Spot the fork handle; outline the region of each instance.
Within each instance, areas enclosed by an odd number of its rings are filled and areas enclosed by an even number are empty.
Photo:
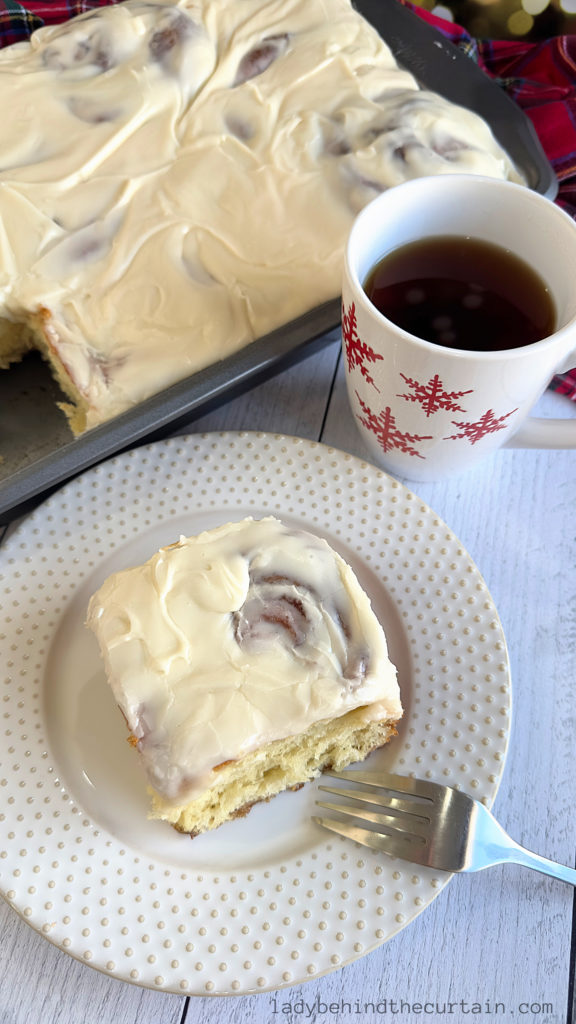
[[[536,854],[514,843],[511,848],[501,851],[500,860],[516,863],[535,870],[576,886],[576,870],[552,861]]]
[[[469,869],[474,870],[500,863],[515,863],[535,870],[576,886],[576,870],[529,851],[513,840],[485,806],[480,803],[477,807],[475,842],[473,848],[475,855]]]

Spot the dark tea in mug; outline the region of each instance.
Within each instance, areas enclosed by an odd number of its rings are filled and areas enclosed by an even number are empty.
[[[368,298],[385,317],[414,336],[445,347],[478,352],[503,350],[526,346],[547,337],[556,330],[556,313],[553,300],[546,284],[530,266],[510,251],[492,243],[465,236],[426,237],[404,245],[384,256],[370,271],[363,286]]]

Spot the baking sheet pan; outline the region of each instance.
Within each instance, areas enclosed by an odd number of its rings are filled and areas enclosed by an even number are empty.
[[[244,348],[238,353],[165,390],[130,411],[74,439],[56,402],[63,399],[50,373],[36,354],[0,374],[0,524],[8,522],[69,478],[113,454],[134,445],[162,436],[290,365],[335,339],[340,311],[338,298]],[[395,0],[360,0],[354,5],[378,30],[402,65],[413,73],[423,87],[439,92],[448,99],[474,110],[484,117],[533,190],[553,199],[557,191],[557,181],[532,125],[521,109],[464,54],[427,23]]]

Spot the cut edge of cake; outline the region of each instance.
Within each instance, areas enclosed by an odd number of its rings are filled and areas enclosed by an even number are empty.
[[[25,357],[34,352],[39,354],[67,400],[57,402],[58,406],[65,415],[72,432],[76,437],[86,431],[89,406],[60,357],[53,339],[54,329],[51,324],[52,316],[49,310],[43,307],[19,321],[0,318],[0,371],[8,369],[12,364],[22,361]]]
[[[377,721],[367,718],[366,708],[360,707],[338,718],[317,723],[305,733],[277,740],[248,754],[239,760],[225,762],[213,769],[214,781],[199,797],[182,806],[174,807],[149,786],[152,803],[151,818],[167,821],[178,831],[194,837],[218,827],[227,821],[246,816],[255,804],[268,801],[282,792],[299,789],[327,769],[340,770],[351,764],[365,760],[372,753],[386,744],[397,734],[396,726],[400,718]]]

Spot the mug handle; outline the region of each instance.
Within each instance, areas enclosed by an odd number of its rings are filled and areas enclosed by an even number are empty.
[[[513,448],[554,449],[576,449],[576,420],[567,419],[528,417],[513,436],[505,443],[504,447]]]
[[[503,447],[518,447],[526,449],[576,449],[576,420],[563,420],[533,416],[529,416],[510,439],[504,443]],[[556,370],[556,374],[564,374],[576,366],[576,348],[566,354]]]
[[[532,449],[576,449],[576,420],[569,419],[528,417],[521,425],[518,430],[502,447]],[[565,356],[555,372],[559,374],[566,372],[576,366],[576,348]]]

